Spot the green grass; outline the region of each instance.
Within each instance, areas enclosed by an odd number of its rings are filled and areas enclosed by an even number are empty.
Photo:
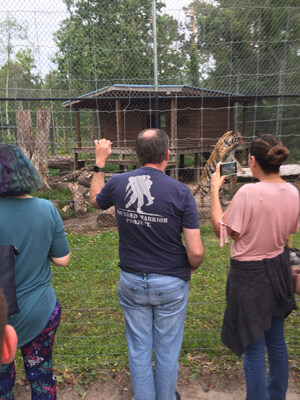
[[[118,302],[117,288],[119,275],[118,260],[118,235],[116,230],[108,230],[92,236],[67,233],[72,255],[70,265],[66,267],[52,266],[52,282],[63,309],[62,323],[59,328],[54,349],[56,372],[60,381],[76,378],[79,383],[87,384],[93,380],[97,368],[106,368],[120,370],[128,365],[127,350],[122,312]],[[213,233],[211,226],[202,226],[201,233],[206,253],[202,265],[192,277],[180,363],[191,366],[199,364],[199,357],[212,361],[221,368],[224,363],[234,366],[239,360],[221,344],[220,335],[225,302],[225,286],[229,266],[230,246],[219,247],[219,241]],[[299,369],[300,349],[299,320],[300,313],[295,311],[286,321],[286,336],[289,349],[291,365]],[[293,247],[300,247],[300,234],[293,236]]]
[[[65,268],[55,267],[53,273],[53,285],[64,309],[64,317],[59,332],[56,349],[66,367],[79,371],[84,367],[89,368],[117,365],[121,368],[127,364],[127,350],[124,332],[123,317],[118,301],[117,288],[119,274],[118,261],[118,236],[116,230],[100,233],[94,236],[86,236],[69,234],[68,238],[72,253],[72,260],[69,266]],[[203,226],[201,232],[206,253],[202,265],[192,277],[183,346],[182,355],[194,352],[205,352],[207,357],[225,356],[230,358],[230,353],[221,345],[220,334],[225,301],[225,286],[229,265],[230,245],[219,248],[219,240],[214,236],[211,226]],[[288,320],[287,327],[288,341],[292,347],[299,347],[295,333],[295,325],[300,318],[295,313]],[[299,245],[299,235],[295,235],[293,245]]]
[[[60,190],[54,189],[50,191],[46,190],[47,191],[40,191],[32,193],[30,194],[34,197],[42,198],[53,201],[55,204],[62,218],[65,219],[70,217],[74,214],[73,213],[69,211],[67,212],[63,211],[64,207],[69,204],[73,196],[72,195],[68,187],[64,188],[66,189]]]

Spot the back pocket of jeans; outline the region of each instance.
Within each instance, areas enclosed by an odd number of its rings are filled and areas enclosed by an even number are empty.
[[[186,300],[185,292],[184,288],[185,284],[184,282],[183,284],[175,288],[173,288],[169,290],[162,290],[156,291],[156,295],[160,305],[165,309],[168,310],[172,310],[180,308],[180,307]]]
[[[120,279],[118,289],[118,293],[120,301],[127,303],[128,300],[132,302],[134,302],[136,298],[137,294],[137,288],[132,286],[132,287],[124,282],[120,276]]]

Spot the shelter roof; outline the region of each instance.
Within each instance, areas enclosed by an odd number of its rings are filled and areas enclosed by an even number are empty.
[[[254,99],[254,96],[250,96],[239,94],[191,86],[183,85],[159,85],[156,92],[154,85],[137,85],[115,84],[113,85],[104,87],[89,93],[82,95],[75,99],[70,100],[63,103],[63,107],[89,108],[89,103],[95,103],[95,101],[135,98],[138,99],[146,99],[153,98],[158,94],[159,99],[165,98],[225,98],[229,98],[234,101],[241,102],[248,102]]]

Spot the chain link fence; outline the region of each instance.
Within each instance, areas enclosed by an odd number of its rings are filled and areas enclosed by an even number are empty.
[[[231,357],[219,342],[230,249],[220,250],[209,231],[209,195],[203,202],[196,190],[204,167],[217,142],[225,132],[232,130],[241,132],[245,143],[240,160],[244,169],[225,189],[224,204],[229,200],[240,185],[252,179],[247,168],[246,145],[251,139],[264,133],[277,134],[291,151],[289,161],[284,170],[284,178],[299,186],[300,42],[300,6],[297,1],[255,1],[250,3],[242,0],[156,2],[157,81],[156,85],[153,32],[153,4],[152,0],[96,1],[73,0],[29,1],[0,0],[0,64],[0,142],[17,143],[36,164],[49,190],[44,194],[56,204],[64,218],[72,251],[72,262],[68,268],[53,268],[53,283],[65,312],[56,348],[62,371],[76,372],[101,367],[121,367],[126,364],[126,347],[122,314],[117,300],[118,258],[118,242],[113,211],[92,214],[88,201],[88,191],[94,159],[93,140],[103,137],[113,140],[113,154],[107,165],[107,177],[137,167],[137,161],[132,151],[135,137],[143,128],[159,126],[170,135],[172,155],[167,173],[189,185],[197,201],[204,245],[214,255],[207,259],[192,284],[181,363],[192,363],[197,356],[227,360]],[[287,333],[293,365],[299,369],[299,313],[295,312],[290,320]]]

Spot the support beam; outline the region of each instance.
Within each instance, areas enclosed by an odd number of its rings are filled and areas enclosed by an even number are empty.
[[[81,135],[80,124],[80,111],[77,109],[75,109],[75,122],[77,138],[77,145],[78,147],[82,147]]]
[[[176,144],[177,128],[177,113],[175,100],[173,97],[171,100],[171,129],[170,142],[170,146],[171,148],[175,148]]]
[[[247,131],[246,133],[247,127],[246,129],[247,119],[247,107],[244,103],[243,112],[243,129],[242,133],[244,138],[246,137]]]
[[[117,147],[120,147],[120,143],[121,129],[122,128],[121,123],[121,109],[120,100],[116,100],[116,123],[117,141]]]
[[[170,143],[170,147],[175,150],[175,166],[174,170],[173,167],[170,172],[171,177],[172,177],[178,180],[178,169],[177,160],[178,156],[177,151],[177,140],[176,142],[177,134],[177,116],[176,103],[174,98],[172,98],[171,101],[171,124]]]

